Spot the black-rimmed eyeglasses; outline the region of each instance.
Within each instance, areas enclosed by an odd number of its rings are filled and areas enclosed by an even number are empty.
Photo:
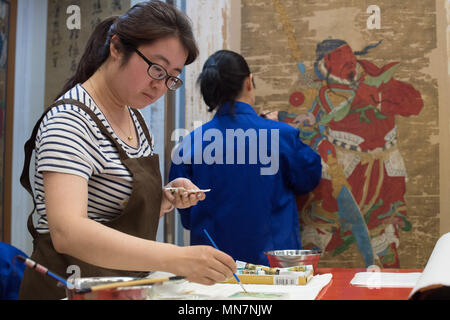
[[[154,63],[147,59],[139,50],[135,48],[134,50],[148,65],[147,73],[152,79],[157,80],[161,80],[165,79],[165,85],[169,90],[174,91],[181,87],[183,85],[183,81],[180,78],[169,75],[165,68],[160,65]]]

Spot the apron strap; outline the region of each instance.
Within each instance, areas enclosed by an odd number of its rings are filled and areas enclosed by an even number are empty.
[[[146,123],[143,117],[139,111],[135,112],[133,111],[134,115],[135,114],[142,129],[148,142],[152,152],[153,152],[153,143],[152,138],[150,134]]]
[[[32,216],[36,208],[36,204],[29,176],[29,172],[32,155],[35,148],[35,141],[41,122],[49,111],[54,107],[59,105],[68,104],[79,106],[84,111],[89,114],[101,132],[111,140],[115,145],[119,153],[121,160],[127,159],[128,156],[116,139],[114,139],[107,129],[91,109],[84,104],[77,100],[71,99],[62,99],[55,102],[46,109],[33,128],[31,136],[24,145],[25,156],[23,169],[20,178],[20,183],[31,195],[34,207],[28,217],[27,224],[28,230],[35,240],[39,235],[34,226]],[[141,124],[147,137],[146,127]],[[138,116],[139,122],[141,117]]]

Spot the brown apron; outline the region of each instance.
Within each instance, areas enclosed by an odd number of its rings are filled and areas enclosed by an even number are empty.
[[[121,161],[130,172],[133,179],[132,190],[129,200],[120,216],[103,224],[119,231],[138,237],[150,240],[155,240],[159,221],[162,196],[162,181],[159,166],[159,159],[157,154],[139,158],[129,158],[118,142],[111,135],[92,110],[77,100],[65,99],[56,102],[47,109],[34,127],[31,137],[25,145],[25,161],[23,170],[20,180],[22,185],[28,190],[35,201],[29,178],[29,169],[32,153],[35,147],[35,140],[41,122],[48,111],[56,105],[67,104],[76,105],[90,115],[100,130],[117,148]],[[33,226],[32,216],[36,206],[34,202],[34,208],[28,219],[28,228],[33,237],[33,252],[30,258],[65,279],[67,270],[71,264],[80,267],[81,277],[115,276],[123,276],[140,277],[146,275],[150,271],[137,272],[106,269],[86,263],[68,255],[57,253],[52,244],[50,233],[39,234]],[[32,269],[26,268],[21,285],[19,299],[60,299],[66,297],[65,289],[58,286],[56,280],[41,274]],[[135,113],[149,143],[151,146],[151,138],[144,120],[139,112]]]

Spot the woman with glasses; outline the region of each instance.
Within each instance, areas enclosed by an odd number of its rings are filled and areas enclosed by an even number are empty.
[[[176,90],[183,84],[179,77],[183,67],[196,59],[198,51],[188,18],[174,7],[158,0],[138,3],[122,16],[108,18],[98,25],[92,33],[75,74],[64,86],[55,103],[48,109],[37,123],[29,140],[25,145],[26,159],[20,183],[32,194],[37,214],[37,223],[33,222],[32,212],[27,226],[34,239],[34,248],[31,259],[64,278],[68,277],[67,270],[76,270],[79,277],[117,276],[144,277],[151,271],[166,271],[203,284],[210,284],[230,278],[236,270],[235,261],[228,255],[209,246],[194,246],[182,247],[155,241],[159,218],[174,207],[187,208],[206,198],[204,192],[176,194],[163,190],[158,158],[154,152],[152,138],[139,110],[155,102],[169,90]],[[57,299],[66,297],[64,289],[57,286],[56,282],[39,274],[35,270],[27,269],[22,280],[20,299]],[[181,187],[198,190],[196,186],[186,178],[172,180],[166,187]],[[33,149],[35,153],[34,194],[28,174]]]
[[[235,259],[256,264],[269,265],[264,252],[273,250],[290,249],[301,249],[299,226],[295,196],[307,193],[317,186],[321,178],[321,160],[318,154],[300,140],[298,130],[289,125],[258,116],[253,107],[255,103],[255,92],[253,76],[245,59],[237,53],[225,49],[215,53],[207,59],[198,80],[202,96],[210,112],[216,111],[212,120],[193,131],[188,137],[184,138],[174,154],[169,179],[184,177],[189,179],[202,189],[211,189],[206,199],[193,207],[180,209],[182,225],[190,231],[191,245],[208,244],[208,238],[204,235],[203,229],[214,235],[214,240],[219,248]]]

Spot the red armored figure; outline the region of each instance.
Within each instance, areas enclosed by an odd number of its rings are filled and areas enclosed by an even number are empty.
[[[302,231],[303,247],[316,247],[337,255],[355,245],[363,257],[366,267],[377,263],[381,267],[400,267],[397,249],[399,245],[399,228],[408,231],[412,228],[407,218],[407,207],[404,199],[407,174],[397,141],[397,129],[395,119],[397,115],[406,117],[419,114],[423,106],[421,95],[412,85],[394,79],[394,74],[399,65],[396,61],[380,68],[366,60],[358,60],[355,56],[364,54],[381,43],[367,47],[362,51],[355,53],[345,41],[331,39],[323,41],[317,45],[316,54],[315,72],[322,84],[309,114],[298,115],[295,122],[302,122],[304,137],[311,146],[320,153],[323,163],[323,171],[321,183],[309,196],[302,196],[298,201]]]

